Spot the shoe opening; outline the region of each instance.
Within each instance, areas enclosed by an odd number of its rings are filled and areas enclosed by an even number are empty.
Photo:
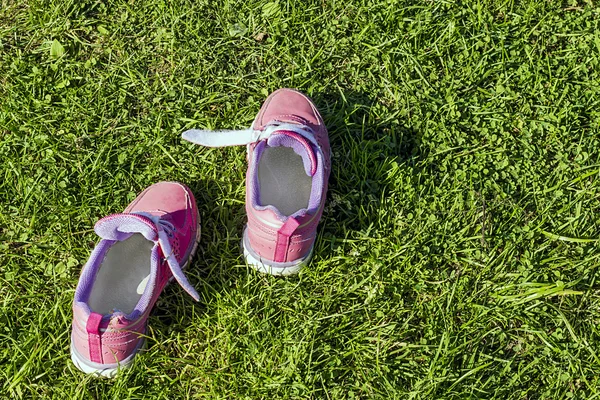
[[[306,173],[303,158],[295,152],[293,148],[280,146],[281,147],[267,147],[263,151],[258,164],[258,179],[261,205],[272,205],[285,216],[289,216],[302,209],[308,209],[312,188],[313,178]]]
[[[89,306],[92,311],[101,314],[111,314],[118,311],[128,314],[132,313],[143,294],[151,273],[151,256],[154,243],[148,240],[141,234],[136,233],[125,240],[114,243],[108,250],[96,273],[88,301]]]

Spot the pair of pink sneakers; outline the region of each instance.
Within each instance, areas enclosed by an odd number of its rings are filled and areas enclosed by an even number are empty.
[[[109,377],[131,364],[144,342],[148,316],[164,287],[174,278],[196,301],[200,297],[182,272],[195,253],[200,237],[200,220],[195,199],[189,188],[177,182],[161,182],[148,187],[122,213],[107,216],[97,222],[94,229],[101,238],[83,269],[74,297],[71,345],[71,356],[74,363],[83,372]],[[215,131],[191,130],[184,132],[183,138],[195,143],[212,147],[247,145],[249,167],[247,172],[246,203],[248,222],[243,234],[242,246],[247,263],[259,271],[276,275],[290,275],[298,272],[310,259],[316,235],[316,229],[322,214],[330,171],[330,148],[327,130],[319,113],[312,102],[304,94],[288,89],[279,89],[267,98],[250,129],[235,131]]]

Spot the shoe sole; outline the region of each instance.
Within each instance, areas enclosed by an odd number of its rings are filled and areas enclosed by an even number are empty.
[[[82,372],[104,378],[114,378],[120,370],[129,368],[132,365],[136,355],[146,346],[146,342],[145,338],[142,338],[138,346],[128,358],[116,364],[110,364],[107,366],[89,361],[80,356],[74,348],[71,339],[70,353],[73,364]],[[197,250],[200,241],[201,227],[199,214],[198,217],[198,224],[196,238],[195,242],[186,262],[182,267],[183,271],[193,258]],[[169,283],[175,278],[171,277]]]
[[[262,273],[278,276],[289,276],[298,274],[302,268],[308,264],[312,256],[314,245],[310,250],[307,256],[299,260],[289,263],[275,263],[272,261],[263,259],[255,254],[256,253],[246,244],[247,230],[245,228],[241,244],[246,263],[252,268]]]
[[[71,359],[73,363],[78,369],[86,374],[90,374],[102,378],[113,378],[117,375],[119,371],[129,368],[133,363],[135,357],[142,349],[146,347],[146,342],[145,338],[142,338],[139,344],[130,357],[118,363],[107,366],[102,364],[89,361],[80,356],[73,346],[72,341],[70,347]]]

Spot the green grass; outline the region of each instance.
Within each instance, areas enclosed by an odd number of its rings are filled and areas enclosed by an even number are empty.
[[[385,1],[189,1],[1,0],[0,9],[0,398],[117,399],[241,398],[520,399],[600,399],[600,5],[597,1],[493,0]],[[79,273],[97,239],[91,229],[98,218],[123,209],[143,188],[159,180],[180,180],[191,187],[199,202],[203,224],[201,249],[187,274],[202,296],[197,304],[174,284],[164,292],[150,320],[148,351],[115,381],[100,380],[78,373],[69,359],[70,307]],[[245,266],[238,247],[244,222],[245,148],[205,149],[180,141],[185,128],[239,128],[249,126],[266,95],[279,87],[295,87],[311,95],[329,127],[334,156],[329,196],[312,263],[298,278],[280,279],[255,273]]]

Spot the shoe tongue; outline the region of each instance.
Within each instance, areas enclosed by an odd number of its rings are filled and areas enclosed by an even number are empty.
[[[267,145],[270,147],[285,147],[292,148],[296,154],[297,154],[302,158],[304,169],[307,175],[312,176],[316,173],[317,165],[317,158],[314,149],[307,140],[297,133],[292,131],[281,130],[273,133],[267,140]]]
[[[95,224],[94,229],[97,235],[104,239],[122,241],[127,239],[135,233],[140,233],[147,239],[153,241],[157,240],[158,236],[157,228],[153,221],[147,217],[137,214],[123,213],[110,215],[101,219]]]

